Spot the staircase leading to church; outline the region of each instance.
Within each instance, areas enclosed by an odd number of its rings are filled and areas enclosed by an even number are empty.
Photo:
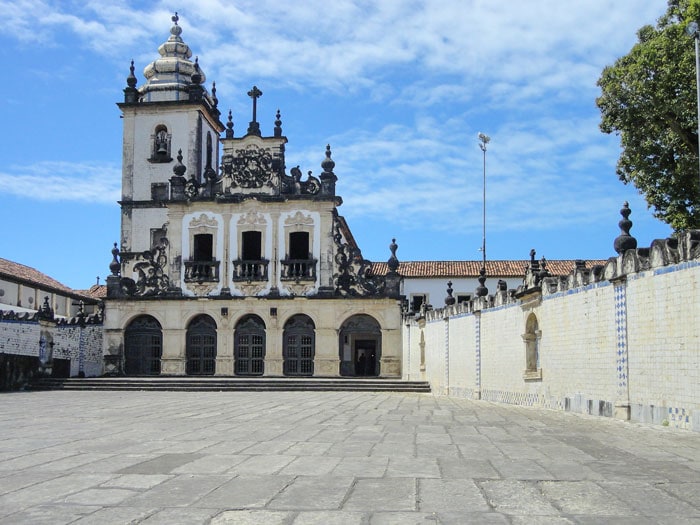
[[[268,377],[262,378],[222,377],[132,377],[66,378],[40,378],[29,384],[28,390],[78,390],[89,391],[104,390],[127,391],[297,391],[370,391],[430,393],[430,384],[426,381],[407,381],[395,379],[371,378],[312,378]]]

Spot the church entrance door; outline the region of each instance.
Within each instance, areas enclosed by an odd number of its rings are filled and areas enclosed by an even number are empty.
[[[124,372],[127,376],[150,375],[159,375],[161,368],[162,344],[162,333],[161,326],[156,319],[148,315],[142,315],[133,320],[126,328],[124,334]]]
[[[205,315],[200,315],[193,320],[190,324],[187,331],[186,352],[186,375],[213,375],[215,372],[217,338],[216,325],[213,319]]]
[[[373,376],[377,375],[376,370],[376,355],[377,341],[373,339],[358,339],[354,341],[355,373],[356,376]]]
[[[359,314],[351,317],[345,321],[341,327],[339,345],[340,369],[340,376],[371,377],[380,376],[381,343],[382,337],[380,325],[373,317],[365,314]]]
[[[283,336],[283,371],[284,375],[295,376],[312,376],[314,371],[315,340],[314,325],[313,321],[308,316],[301,314],[293,317],[286,323]]]
[[[266,338],[265,325],[262,319],[255,315],[248,315],[239,321],[236,326],[234,341],[234,369],[235,375],[252,376],[260,376],[264,374],[264,367],[266,351]]]

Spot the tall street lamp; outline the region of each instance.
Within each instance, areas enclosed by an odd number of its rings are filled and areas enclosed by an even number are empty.
[[[686,30],[689,35],[693,37],[695,45],[696,71],[697,109],[698,107],[698,143],[699,175],[700,176],[700,33],[698,23],[693,21],[687,25]],[[700,178],[699,179],[700,184]]]
[[[486,257],[486,159],[487,145],[490,141],[490,137],[480,132],[478,133],[479,145],[483,153],[483,189],[482,210],[483,214],[482,219],[482,244],[481,248],[482,254],[482,267],[480,273],[479,282],[480,284],[476,291],[478,296],[483,296],[487,295],[488,291],[484,284],[486,271],[485,269]]]

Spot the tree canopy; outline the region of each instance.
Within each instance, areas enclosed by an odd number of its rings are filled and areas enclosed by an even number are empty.
[[[597,83],[603,93],[596,101],[601,113],[600,129],[606,133],[614,133],[620,136],[622,151],[615,170],[622,181],[633,184],[644,196],[656,217],[668,223],[676,230],[700,228],[700,177],[698,155],[698,115],[694,39],[685,30],[692,20],[700,20],[700,0],[669,0],[667,12],[658,20],[656,27],[648,25],[638,29],[638,40],[629,53],[604,69]]]

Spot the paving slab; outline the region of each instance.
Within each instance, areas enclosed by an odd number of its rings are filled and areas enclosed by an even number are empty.
[[[16,392],[0,396],[0,524],[206,524],[348,525],[501,523],[531,525],[700,523],[700,434],[582,415],[421,394],[365,392],[52,392]]]

